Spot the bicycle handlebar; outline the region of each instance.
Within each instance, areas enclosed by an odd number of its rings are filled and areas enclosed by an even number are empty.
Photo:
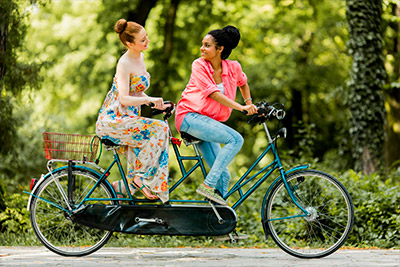
[[[281,109],[276,108],[277,104],[283,107],[283,104],[278,103],[270,104],[269,103],[265,101],[261,101],[261,102],[255,104],[258,110],[258,112],[247,122],[250,123],[254,121],[262,123],[268,120],[272,117],[274,117],[279,120],[282,120],[285,116],[285,112],[282,107]],[[242,113],[246,115],[247,111],[243,110]]]
[[[174,111],[175,110],[175,106],[173,102],[171,101],[164,101],[164,105],[169,105],[168,107],[163,110],[156,109],[152,109],[152,114],[152,115],[156,115],[160,114],[165,113],[164,118],[164,120],[170,117]],[[150,103],[149,106],[152,108],[155,106],[154,103]]]
[[[285,112],[282,108],[278,109],[276,106],[278,105],[283,107],[283,104],[279,103],[270,104],[264,100],[260,102],[255,104],[258,110],[258,112],[247,122],[250,123],[254,121],[261,123],[266,121],[274,117],[279,120],[282,120],[285,116]],[[171,101],[164,101],[164,105],[170,105],[163,110],[153,109],[152,111],[152,115],[157,115],[165,112],[164,120],[169,118],[173,113],[175,109],[175,104]],[[155,106],[153,102],[148,105],[152,108]],[[248,112],[244,110],[241,113],[246,115]]]

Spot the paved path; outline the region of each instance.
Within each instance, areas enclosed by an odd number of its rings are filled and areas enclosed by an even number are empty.
[[[62,257],[55,254],[42,247],[0,247],[0,266],[97,266],[191,266],[205,266],[209,267],[214,266],[300,266],[312,266],[325,267],[329,266],[374,267],[381,266],[400,267],[400,250],[351,250],[341,249],[332,255],[321,259],[304,260],[293,257],[278,249],[217,248],[110,248],[106,247],[88,256],[80,257]]]

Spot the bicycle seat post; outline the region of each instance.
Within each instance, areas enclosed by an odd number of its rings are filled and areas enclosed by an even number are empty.
[[[201,157],[200,153],[198,149],[197,144],[192,144],[194,148],[196,155],[196,156]]]

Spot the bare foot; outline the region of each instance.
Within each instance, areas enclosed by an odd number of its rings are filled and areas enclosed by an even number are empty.
[[[134,179],[134,183],[138,186],[138,189],[147,199],[154,200],[158,199],[158,197],[157,195],[153,195],[151,191],[145,187],[144,187],[142,182],[140,178],[139,177],[135,177]]]

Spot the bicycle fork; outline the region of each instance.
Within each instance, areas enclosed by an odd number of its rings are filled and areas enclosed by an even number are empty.
[[[312,214],[309,212],[300,205],[297,200],[293,193],[294,191],[293,189],[287,181],[286,178],[282,163],[281,162],[276,149],[273,143],[276,138],[272,139],[267,126],[265,122],[262,122],[269,144],[272,145],[272,148],[275,160],[277,161],[278,168],[286,189],[290,197],[294,203],[305,215],[300,217],[308,217]]]

